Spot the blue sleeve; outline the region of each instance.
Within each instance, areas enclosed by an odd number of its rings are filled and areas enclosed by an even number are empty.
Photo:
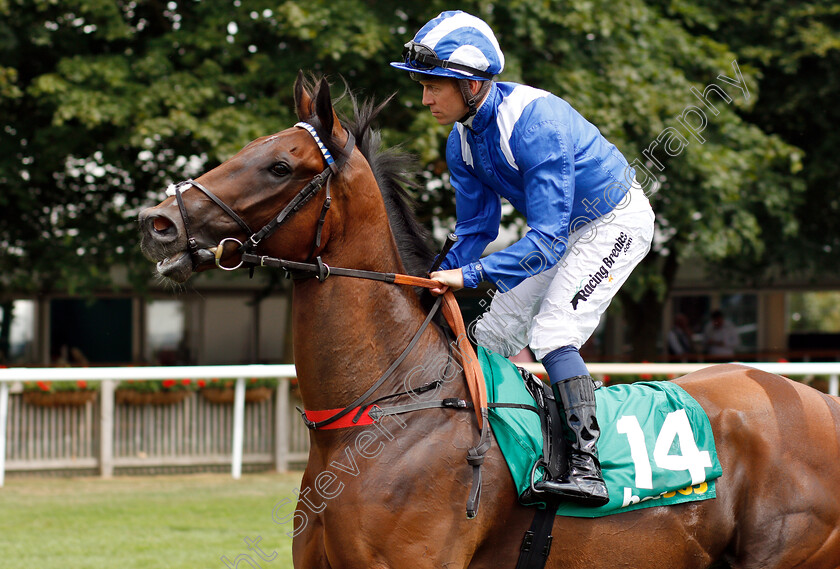
[[[529,230],[521,239],[503,250],[492,254],[481,261],[481,268],[486,278],[494,282],[500,289],[509,290],[527,278],[554,266],[565,253],[568,242],[570,220],[575,190],[574,179],[574,158],[570,134],[566,126],[554,119],[534,124],[518,132],[514,130],[511,147],[522,177],[525,203],[517,206],[525,215]]]
[[[458,268],[464,268],[465,286],[473,288],[483,279],[477,272],[475,265],[488,244],[497,237],[501,218],[501,201],[498,195],[474,176],[462,158],[460,135],[454,128],[447,142],[447,161],[450,173],[450,181],[455,191],[456,211],[456,222],[455,233],[459,238],[441,265],[442,270]]]

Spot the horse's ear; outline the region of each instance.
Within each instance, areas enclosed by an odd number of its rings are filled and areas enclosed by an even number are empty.
[[[294,96],[296,112],[299,120],[304,121],[309,120],[313,113],[311,96],[307,90],[305,77],[302,70],[300,70],[294,85]]]
[[[334,137],[338,137],[341,133],[343,129],[335,112],[332,101],[329,84],[326,78],[322,78],[318,86],[315,98],[315,112],[325,131],[331,132]]]

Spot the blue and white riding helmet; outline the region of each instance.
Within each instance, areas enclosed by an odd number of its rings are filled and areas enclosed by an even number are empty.
[[[393,67],[415,73],[460,79],[471,79],[483,81],[492,80],[494,76],[502,72],[504,65],[504,57],[493,31],[483,20],[462,11],[445,11],[430,21],[419,30],[412,41],[406,43],[402,55],[404,61],[390,63]]]

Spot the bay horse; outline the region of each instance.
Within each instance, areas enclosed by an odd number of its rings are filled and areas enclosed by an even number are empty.
[[[400,186],[403,157],[380,149],[380,135],[369,124],[382,105],[354,105],[354,117],[342,122],[334,111],[327,80],[313,84],[299,76],[294,88],[297,116],[313,128],[295,127],[253,141],[232,158],[173,192],[173,196],[140,214],[141,247],[161,275],[179,283],[216,265],[233,268],[250,253],[319,267],[293,284],[294,357],[302,400],[307,411],[342,409],[363,395],[406,348],[429,313],[429,303],[411,287],[329,275],[331,265],[384,273],[426,274],[433,258]],[[840,400],[779,376],[738,365],[718,365],[674,380],[698,401],[710,418],[723,471],[715,499],[670,506],[657,506],[600,518],[556,517],[548,567],[570,569],[619,566],[645,569],[704,568],[718,563],[742,569],[840,568]],[[463,506],[472,481],[464,452],[476,442],[477,416],[446,409],[428,410],[387,418],[371,426],[311,430],[311,448],[294,517],[293,561],[296,568],[513,568],[534,511],[521,505],[505,462],[495,443],[485,456],[482,506],[475,520],[466,518]],[[408,375],[423,369],[426,382],[447,374],[440,392],[444,397],[468,398],[459,370],[441,372],[431,362],[447,362],[452,350],[443,327],[435,321],[415,338],[416,343],[374,396],[405,392]],[[252,229],[269,225],[283,219],[256,239]],[[336,162],[328,169],[326,155]],[[309,183],[320,176],[322,185]]]

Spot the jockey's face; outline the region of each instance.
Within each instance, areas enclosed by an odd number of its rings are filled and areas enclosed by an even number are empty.
[[[455,79],[447,78],[430,77],[419,81],[423,88],[422,104],[428,106],[432,114],[439,124],[444,125],[452,124],[465,115],[469,110]]]

